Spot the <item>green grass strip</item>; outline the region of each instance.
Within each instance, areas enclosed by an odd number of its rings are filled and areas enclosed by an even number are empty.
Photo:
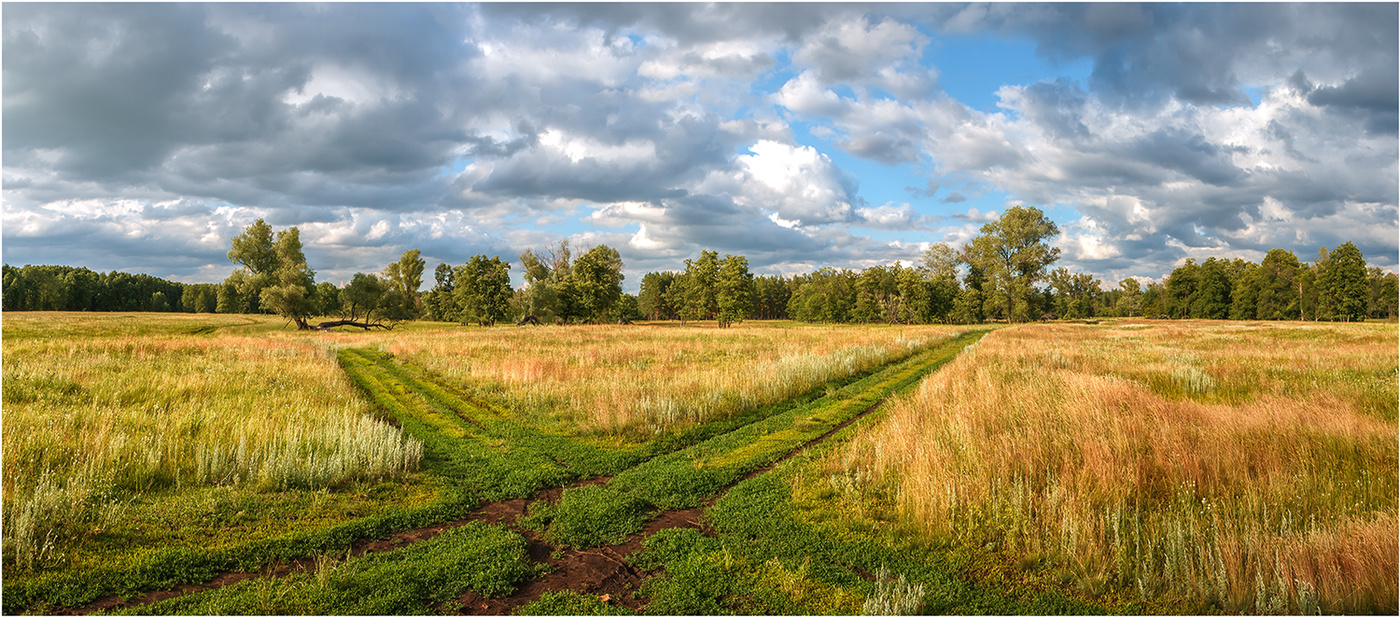
[[[474,522],[402,549],[341,560],[321,557],[315,571],[295,574],[281,579],[250,579],[236,584],[134,608],[118,613],[166,615],[253,614],[330,614],[379,615],[457,612],[462,609],[457,599],[469,589],[483,596],[498,597],[511,593],[517,585],[539,573],[539,566],[529,559],[525,538],[507,527]]]
[[[410,510],[393,510],[379,515],[357,519],[312,532],[301,532],[222,549],[175,548],[159,551],[117,566],[39,574],[31,578],[7,580],[4,586],[3,602],[6,613],[51,613],[54,607],[83,605],[109,595],[131,597],[150,590],[170,589],[183,584],[202,584],[225,572],[256,571],[270,564],[295,560],[325,553],[345,552],[357,540],[384,537],[399,532],[463,518],[480,505],[473,495],[448,492],[438,502]]]

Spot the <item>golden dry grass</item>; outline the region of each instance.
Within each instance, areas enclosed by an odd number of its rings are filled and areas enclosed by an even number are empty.
[[[1249,613],[1395,611],[1397,588],[1397,331],[1395,325],[1189,322],[1181,323],[1119,323],[1104,325],[1032,325],[996,331],[895,403],[885,424],[854,442],[841,463],[896,484],[903,517],[933,537],[1058,560],[1090,591],[1125,586],[1147,597],[1173,597]]]
[[[255,490],[329,487],[361,479],[400,476],[417,468],[422,445],[374,416],[327,351],[307,341],[259,336],[178,334],[199,321],[152,319],[145,329],[113,333],[113,315],[47,314],[6,314],[3,354],[4,539],[6,560],[25,565],[35,565],[68,526],[104,527],[104,517],[120,516],[120,495],[183,487],[240,486]]]
[[[538,422],[582,434],[611,434],[639,440],[666,431],[706,422],[744,409],[784,400],[834,379],[846,377],[904,357],[966,329],[946,326],[885,327],[801,326],[783,323],[749,322],[729,328],[662,326],[598,326],[555,328],[467,328],[413,332],[384,339],[383,349],[414,362],[460,386],[486,391],[512,409]]]

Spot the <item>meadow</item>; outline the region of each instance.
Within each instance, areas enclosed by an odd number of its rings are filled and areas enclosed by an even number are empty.
[[[888,420],[829,462],[834,471],[862,481],[889,483],[902,520],[931,537],[966,546],[992,546],[1021,560],[1053,560],[1088,593],[1127,589],[1143,598],[1181,598],[1190,611],[1311,614],[1395,611],[1397,592],[1397,331],[1394,324],[1114,322],[1099,325],[1045,324],[998,330],[921,385],[916,393],[893,402]]]
[[[957,332],[953,328],[871,332],[852,327],[843,338],[788,328],[761,329],[742,337],[692,328],[586,328],[481,330],[448,324],[415,323],[388,333],[300,333],[286,330],[279,319],[263,316],[21,313],[4,316],[4,556],[7,579],[68,580],[58,575],[116,570],[177,549],[238,549],[294,532],[312,534],[357,520],[415,510],[413,505],[427,502],[459,509],[503,493],[483,477],[519,479],[518,468],[541,468],[522,460],[496,466],[503,475],[474,477],[466,486],[424,462],[424,439],[439,439],[442,432],[429,427],[416,437],[403,430],[403,420],[342,368],[346,347],[390,349],[431,369],[440,365],[433,356],[455,349],[447,368],[474,366],[476,373],[432,375],[446,387],[484,395],[515,421],[504,435],[548,434],[559,437],[537,448],[557,451],[572,432],[599,437],[606,447],[588,446],[604,463],[594,472],[614,470],[758,418],[752,412],[909,355]],[[666,407],[672,414],[600,425],[593,404],[601,395],[632,402],[607,413]],[[520,369],[521,350],[555,359],[563,369],[531,381],[505,377]],[[716,394],[694,402],[663,394],[683,381]],[[585,465],[521,485],[535,490],[575,479]],[[477,461],[500,454],[501,434],[495,434],[492,449],[473,453]],[[606,371],[607,389],[598,392],[599,371]],[[524,401],[528,414],[512,411]]]
[[[741,410],[785,400],[830,380],[848,377],[903,358],[958,329],[944,326],[883,327],[756,324],[738,329],[680,327],[665,323],[658,325],[472,330],[385,338],[382,349],[421,366],[457,386],[471,390],[543,425],[581,435],[611,436],[628,441],[644,440],[662,433],[719,419]]]
[[[4,315],[4,612],[105,609],[143,614],[518,612],[522,614],[947,613],[1394,612],[1396,600],[1396,325],[1121,321],[1005,327],[829,326],[753,321],[725,329],[674,325],[482,328],[414,321],[387,332],[295,332],[272,316],[50,313]],[[627,582],[604,593],[562,579],[601,554]]]
[[[421,445],[375,415],[374,409],[353,391],[331,355],[312,342],[243,334],[212,336],[188,333],[208,328],[249,325],[249,318],[204,319],[182,316],[138,320],[78,314],[6,315],[4,349],[4,535],[6,563],[30,569],[66,563],[83,537],[122,525],[139,500],[219,486],[264,495],[291,489],[313,491],[380,479],[402,479],[418,467]]]

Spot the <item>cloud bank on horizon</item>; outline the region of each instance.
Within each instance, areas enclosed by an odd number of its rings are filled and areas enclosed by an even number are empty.
[[[457,264],[480,252],[509,259],[568,237],[574,245],[609,244],[622,254],[631,291],[646,271],[678,268],[703,248],[745,255],[760,274],[915,261],[930,242],[962,243],[1009,205],[1035,204],[1060,224],[1061,264],[1114,282],[1128,276],[1159,279],[1185,258],[1238,257],[1259,261],[1270,248],[1287,248],[1309,261],[1320,247],[1353,241],[1373,264],[1396,270],[1398,246],[1397,5],[1257,4],[1168,5],[506,4],[471,5],[9,4],[3,10],[3,259],[8,264],[60,264],[142,272],[188,282],[214,282],[229,274],[228,240],[256,218],[299,229],[318,280],[345,281],[356,271],[376,272],[406,249],[420,249],[429,261]]]

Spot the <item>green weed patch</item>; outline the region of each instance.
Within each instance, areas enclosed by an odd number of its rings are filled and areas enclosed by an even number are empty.
[[[603,602],[595,595],[586,595],[570,590],[543,593],[539,599],[517,610],[517,615],[633,615],[637,613],[627,608]]]
[[[525,538],[508,528],[476,522],[446,531],[431,539],[394,551],[341,560],[322,556],[317,562],[315,571],[277,579],[254,579],[219,589],[202,592],[132,609],[131,614],[419,614],[461,610],[457,599],[468,590],[490,597],[502,596],[538,573],[538,566],[529,560]]]
[[[643,518],[650,512],[645,503],[629,495],[617,493],[597,485],[565,490],[557,504],[552,506],[546,505],[530,512],[533,525],[540,527],[544,522],[545,538],[558,546],[582,548],[622,542],[626,537],[641,530]]]
[[[268,565],[328,553],[344,553],[356,540],[388,536],[394,533],[462,518],[480,504],[471,495],[449,492],[439,502],[416,509],[391,511],[384,514],[354,520],[319,530],[295,533],[227,548],[211,549],[180,547],[154,551],[129,561],[86,569],[43,573],[36,576],[5,580],[3,601],[6,612],[50,612],[53,607],[83,605],[109,595],[132,597],[149,590],[171,589],[179,585],[204,583],[223,572],[257,571]]]

